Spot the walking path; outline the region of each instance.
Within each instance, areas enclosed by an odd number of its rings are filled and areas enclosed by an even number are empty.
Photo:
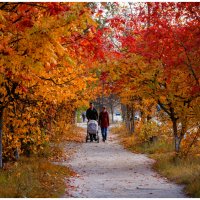
[[[85,143],[76,145],[77,151],[69,161],[62,164],[70,165],[78,174],[77,176],[70,179],[68,181],[71,187],[69,194],[66,194],[62,197],[76,197],[83,198],[81,197],[96,198],[124,198],[144,198],[153,197],[160,198],[164,197],[169,198],[173,197],[176,198],[182,197],[182,198],[186,197],[182,191],[182,187],[170,182],[165,178],[161,177],[155,172],[151,168],[154,161],[141,154],[134,154],[124,149],[118,142],[116,136],[109,132],[108,142],[107,140],[104,144],[101,140],[100,143]]]

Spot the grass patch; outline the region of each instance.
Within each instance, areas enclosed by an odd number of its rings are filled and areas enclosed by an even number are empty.
[[[68,142],[82,142],[84,137],[83,129],[75,126],[74,127],[70,126],[64,134],[61,132],[57,132],[57,134],[51,142],[46,144],[36,155],[32,154],[31,157],[25,157],[21,156],[17,162],[11,162],[5,163],[4,169],[0,169],[0,198],[21,198],[25,197],[30,198],[54,198],[62,196],[67,188],[67,185],[65,179],[71,176],[75,175],[75,173],[67,167],[54,164],[56,162],[60,162],[64,161],[69,158],[72,153],[64,150],[63,145],[66,146]]]
[[[172,141],[167,142],[162,140],[163,139],[158,139],[158,141],[151,143],[146,142],[141,144],[133,145],[132,144],[132,149],[134,146],[135,151],[140,153],[149,154],[158,154],[172,152],[173,150],[173,146]]]
[[[200,157],[196,155],[191,155],[186,158],[180,158],[175,156],[172,138],[164,138],[160,137],[156,142],[151,143],[147,142],[143,143],[138,142],[137,138],[137,134],[129,135],[125,127],[121,126],[122,127],[117,127],[113,129],[114,133],[119,135],[120,140],[124,147],[129,150],[135,153],[141,153],[148,154],[152,158],[156,160],[156,161],[153,167],[157,171],[162,175],[179,184],[184,184],[186,194],[192,197],[200,197]]]
[[[50,198],[59,197],[64,193],[66,186],[64,179],[72,175],[72,171],[68,168],[64,166],[55,165],[45,159],[37,157],[33,157],[29,158],[21,157],[19,161],[13,164],[10,163],[5,166],[5,168],[0,171],[0,198],[15,198],[19,197],[38,198],[43,198],[47,197]]]
[[[152,157],[157,161],[154,165],[154,167],[158,172],[164,176],[168,177],[171,180],[177,182],[175,183],[184,184],[185,186],[185,190],[187,194],[193,197],[200,197],[200,158],[198,157],[178,158],[175,159],[174,155],[171,153],[167,153],[169,154],[157,154]]]

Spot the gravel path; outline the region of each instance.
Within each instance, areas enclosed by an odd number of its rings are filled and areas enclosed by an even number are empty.
[[[141,154],[134,154],[124,149],[118,142],[115,135],[109,134],[109,139],[104,144],[101,140],[100,143],[90,143],[76,144],[77,151],[70,160],[62,164],[70,165],[78,174],[77,176],[70,179],[68,181],[71,187],[70,193],[62,197],[66,197],[107,198],[146,198],[150,197],[163,198],[161,197],[169,198],[174,197],[172,198],[186,197],[182,191],[182,186],[179,186],[170,182],[165,178],[161,177],[151,169],[152,164],[154,161]]]

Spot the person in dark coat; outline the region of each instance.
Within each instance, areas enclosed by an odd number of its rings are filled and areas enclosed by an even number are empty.
[[[90,103],[90,107],[88,108],[86,112],[86,116],[89,122],[90,119],[91,120],[98,120],[98,113],[96,109],[94,107],[93,103]]]
[[[109,124],[109,115],[107,111],[106,110],[105,106],[103,106],[102,111],[101,113],[100,111],[99,120],[99,124],[101,128],[101,129],[102,136],[104,143],[107,138],[107,131]]]
[[[83,122],[85,122],[86,114],[85,112],[82,112],[82,116]]]
[[[86,112],[86,116],[89,122],[89,120],[97,120],[98,122],[98,113],[96,109],[94,107],[93,103],[90,103],[90,107],[88,108]],[[90,134],[90,140],[93,141],[93,138],[96,142],[97,138],[96,140],[96,135],[94,134]]]

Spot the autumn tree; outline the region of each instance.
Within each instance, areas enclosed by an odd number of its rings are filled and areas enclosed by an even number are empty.
[[[122,13],[109,20],[107,26],[112,27],[106,31],[112,34],[112,40],[107,37],[107,44],[111,43],[119,54],[117,61],[111,61],[108,70],[112,74],[111,77],[116,80],[118,89],[120,83],[122,93],[130,93],[129,97],[134,96],[143,99],[149,99],[152,103],[157,104],[167,113],[172,123],[176,152],[179,152],[182,141],[191,123],[190,114],[193,106],[193,102],[197,100],[199,96],[199,47],[198,43],[199,25],[199,3],[139,3],[131,5],[126,18]],[[197,121],[194,126],[199,126]]]
[[[41,145],[51,137],[54,123],[58,128],[60,123],[64,118],[67,120],[64,124],[70,123],[74,110],[79,106],[83,104],[97,92],[92,84],[96,82],[96,78],[92,71],[93,66],[91,62],[96,60],[99,56],[98,43],[100,43],[96,29],[96,24],[91,17],[91,12],[86,3],[0,3],[1,25],[1,34],[0,38],[1,42],[0,49],[1,53],[0,64],[0,110],[1,118],[0,131],[2,138],[2,128],[4,131],[3,137],[4,151],[4,156],[9,158],[16,149],[23,151],[27,149],[37,152]],[[58,116],[61,110],[66,110],[65,115],[62,120]],[[4,114],[4,123],[2,121]]]

